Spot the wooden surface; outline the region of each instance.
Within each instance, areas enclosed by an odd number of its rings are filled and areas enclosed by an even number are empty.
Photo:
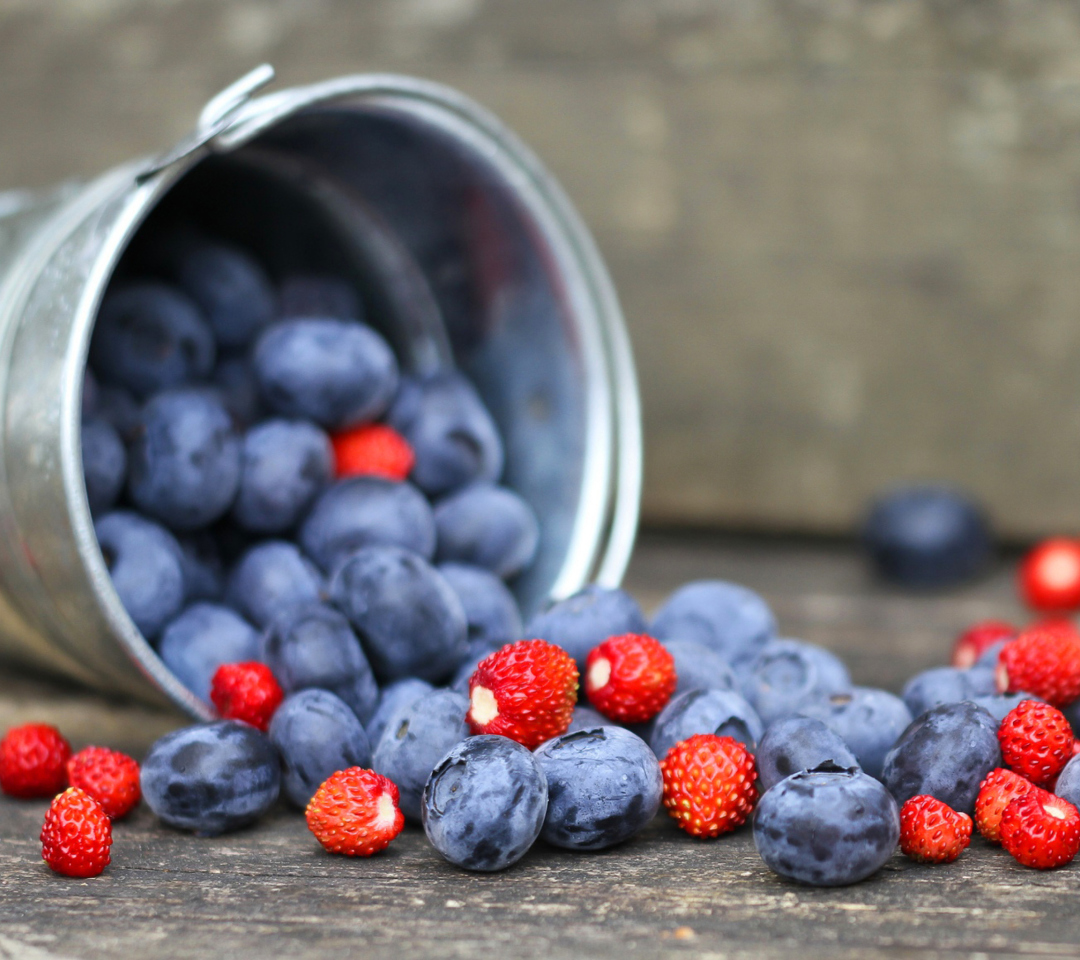
[[[948,478],[980,494],[1012,536],[1080,529],[1080,397],[1074,372],[1080,367],[1080,202],[1080,6],[1070,0],[812,0],[363,0],[0,0],[0,187],[40,186],[93,173],[139,154],[159,151],[187,133],[206,98],[263,59],[274,62],[285,86],[370,70],[422,75],[457,86],[496,112],[531,145],[562,182],[596,235],[621,293],[639,360],[648,438],[644,509],[652,520],[846,531],[870,495],[895,478]]]
[[[368,958],[548,958],[566,960],[674,957],[823,960],[926,957],[1075,957],[1080,955],[1080,927],[1075,912],[1078,866],[1045,874],[1027,870],[978,839],[953,867],[924,867],[896,855],[873,880],[845,889],[811,889],[780,880],[761,864],[747,829],[715,842],[692,841],[661,814],[640,836],[609,852],[575,855],[537,845],[516,867],[497,875],[469,875],[443,862],[416,828],[410,828],[384,854],[363,863],[322,854],[298,814],[282,809],[251,829],[216,839],[197,839],[160,826],[145,808],[115,828],[114,861],[102,877],[80,882],[53,876],[41,862],[37,837],[46,802],[0,801],[0,959],[9,960],[236,957],[256,960],[344,955]],[[681,581],[704,576],[729,577],[761,590],[775,606],[783,632],[824,643],[847,656],[857,681],[897,687],[910,672],[943,661],[955,633],[978,617],[1019,615],[1011,596],[1011,566],[1004,563],[987,581],[948,596],[919,597],[886,590],[870,582],[860,557],[847,547],[755,541],[687,539],[644,537],[627,584],[650,607]],[[77,746],[101,741],[140,754],[179,719],[19,677],[0,681],[0,728],[33,719],[57,721]]]

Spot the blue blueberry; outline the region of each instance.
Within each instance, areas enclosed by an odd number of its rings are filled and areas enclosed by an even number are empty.
[[[185,589],[179,544],[168,531],[136,514],[117,510],[98,519],[95,524],[95,532],[116,593],[131,619],[145,638],[152,639],[180,610],[184,601]]]
[[[433,685],[417,678],[407,678],[388,685],[381,689],[377,708],[365,727],[372,745],[377,745],[392,715],[398,710],[410,704],[434,689]]]
[[[81,444],[84,480],[91,513],[95,516],[106,512],[114,506],[123,488],[127,470],[127,453],[118,432],[106,419],[91,419],[82,421],[81,432]]]
[[[525,633],[528,638],[538,638],[562,647],[577,661],[579,672],[583,673],[586,659],[590,651],[609,637],[629,633],[641,634],[646,632],[646,622],[638,604],[629,594],[622,590],[590,585],[570,597],[555,604],[532,618],[526,626]]]
[[[863,532],[864,540],[879,573],[888,580],[910,587],[942,588],[967,580],[987,566],[991,552],[991,539],[986,519],[980,509],[963,494],[943,487],[921,486],[897,490],[884,496],[872,505]]]
[[[211,683],[214,673],[223,664],[262,660],[262,644],[258,632],[246,621],[229,608],[213,604],[201,602],[189,607],[165,628],[158,644],[158,651],[162,660],[175,676],[193,693],[205,702],[209,702]]]
[[[388,344],[379,334],[365,324],[331,319],[310,318],[284,321],[273,325],[260,336],[252,356],[264,403],[278,415],[311,420],[329,429],[342,429],[376,419],[386,411],[394,397],[398,382],[397,362]]]
[[[694,582],[681,587],[671,595],[653,618],[651,634],[661,640],[691,640],[710,648],[737,669],[743,663],[753,659],[765,644],[776,636],[776,621],[769,607],[761,597],[747,588],[729,582],[712,580]]]
[[[732,737],[745,745],[753,753],[764,732],[763,724],[749,703],[736,692],[714,690],[692,690],[674,697],[656,718],[649,742],[656,756],[662,760],[671,747],[693,735],[706,733]]]
[[[589,706],[579,703],[574,708],[570,724],[566,732],[571,733],[581,730],[585,730],[610,725],[611,721]]]
[[[281,779],[279,757],[266,737],[249,725],[234,720],[180,729],[166,735],[154,743],[143,762],[140,775],[142,795],[152,812],[168,826],[210,836],[238,829],[255,821],[272,807],[279,794]]]
[[[975,696],[992,694],[993,690],[976,692],[969,671],[947,666],[930,669],[917,674],[906,683],[901,694],[913,717],[917,717],[931,708],[946,703],[955,703],[971,699]]]
[[[469,642],[467,654],[460,663],[448,685],[451,689],[468,696],[470,680],[480,662],[501,646],[493,645],[483,641]]]
[[[267,664],[286,693],[312,688],[324,689],[333,693],[350,707],[363,725],[374,715],[379,699],[379,692],[368,661],[358,640],[344,616],[338,611],[324,604],[312,603],[290,609],[277,618],[265,638],[265,656]]]
[[[389,414],[389,421],[411,444],[417,459],[411,477],[418,486],[431,496],[443,495],[475,481],[497,482],[500,478],[505,464],[502,443],[495,424],[471,383],[455,371],[443,371],[422,380],[403,378],[400,391]]]
[[[988,712],[999,725],[1007,714],[1025,700],[1041,701],[1042,699],[1024,691],[1019,693],[985,695],[972,697],[971,701]],[[1069,716],[1066,709],[1064,713]]]
[[[283,318],[322,317],[359,320],[363,319],[362,305],[354,286],[347,281],[337,277],[309,274],[294,274],[282,279],[279,293],[280,313]]]
[[[800,706],[800,715],[819,719],[837,733],[851,750],[860,766],[869,775],[880,780],[886,755],[912,720],[912,714],[900,698],[884,690],[854,686],[850,691],[811,701]]]
[[[325,584],[318,570],[292,543],[285,541],[265,541],[247,551],[231,572],[226,587],[226,601],[259,627],[266,628],[280,615],[292,609],[321,600],[325,591]]]
[[[253,365],[249,357],[245,355],[220,358],[213,372],[212,384],[217,391],[221,402],[235,423],[242,428],[250,427],[262,419],[265,415],[258,384]]]
[[[101,383],[123,387],[142,399],[158,391],[181,386],[208,377],[214,363],[215,345],[211,329],[195,304],[179,291],[160,283],[137,283],[121,287],[107,294],[98,313],[90,346],[90,356]]]
[[[269,278],[257,261],[244,251],[225,244],[203,242],[190,248],[177,265],[177,279],[185,291],[200,308],[208,320],[218,343],[226,348],[247,345],[275,317],[277,310],[276,296]]]
[[[190,389],[164,392],[156,395],[145,406],[141,414],[142,432],[130,450],[129,489],[132,500],[144,512],[174,529],[184,531],[206,526],[224,514],[233,502],[240,481],[241,447],[230,418],[221,405],[203,392]]]
[[[998,724],[986,710],[969,701],[936,706],[915,719],[901,736],[885,758],[882,779],[899,804],[916,795],[931,795],[958,811],[972,815],[981,782],[991,770],[1003,763],[997,737]]]
[[[990,645],[977,659],[973,667],[985,667],[996,668],[1001,651],[1009,640],[1007,639],[1002,639]]]
[[[450,676],[460,662],[467,645],[467,628],[464,610],[454,591],[438,572],[420,556],[397,547],[384,546],[360,549],[343,561],[331,581],[329,589],[332,600],[346,615],[360,637],[377,677],[384,683],[412,676],[437,683]]]
[[[548,805],[541,836],[548,843],[571,850],[599,850],[627,840],[648,823],[659,810],[663,793],[663,780],[658,761],[645,742],[629,731],[618,726],[601,726],[569,733],[546,742],[536,749],[535,756],[548,784]]]
[[[899,813],[896,802],[878,781],[859,771],[827,765],[817,770],[800,772],[786,778],[763,795],[753,817],[754,844],[766,865],[780,876],[814,886],[839,886],[861,881],[880,869],[895,851],[899,838]]]
[[[1053,790],[1053,794],[1080,808],[1080,763],[1075,755],[1069,761],[1058,777]]]
[[[465,716],[469,708],[469,698],[450,690],[434,690],[405,705],[400,706],[391,717],[375,749],[371,766],[376,772],[390,779],[399,789],[399,808],[408,820],[421,822],[423,791],[433,769],[452,747],[468,736],[470,731]]]
[[[1062,712],[1068,720],[1073,730],[1074,736],[1080,738],[1080,698],[1061,708]],[[1024,694],[1021,699],[1041,699],[1032,695]]]
[[[101,385],[97,391],[97,399],[95,405],[95,417],[106,421],[112,425],[123,442],[128,445],[135,440],[141,431],[141,406],[130,392],[120,387]]]
[[[181,559],[185,588],[185,598],[188,603],[200,600],[217,601],[224,595],[225,581],[223,566],[216,538],[206,531],[194,533],[179,537],[178,541],[181,551]]]
[[[239,486],[231,513],[237,524],[250,531],[263,534],[281,533],[295,526],[306,513],[316,498],[330,483],[333,476],[333,453],[328,436],[310,422],[278,419],[265,421],[246,432],[242,444],[242,467]]]
[[[838,658],[827,650],[794,640],[770,640],[747,667],[741,686],[746,698],[766,726],[798,712],[801,705],[811,700],[850,690],[851,682],[846,668]]]
[[[434,768],[423,794],[423,822],[428,839],[439,853],[450,862],[465,869],[488,872],[505,869],[521,859],[536,840],[543,826],[547,805],[547,787],[544,775],[534,755],[522,745],[503,737],[484,735],[468,738],[456,745]]]
[[[824,763],[829,762],[846,769],[860,766],[855,757],[841,738],[821,721],[812,718],[797,716],[780,720],[770,725],[761,740],[755,758],[759,780],[762,791],[768,790],[787,777],[800,771],[813,769]]]
[[[725,660],[708,647],[694,641],[686,640],[668,640],[663,645],[672,655],[675,662],[677,681],[675,695],[689,690],[704,689],[736,690],[738,686],[735,674]]]
[[[454,563],[445,563],[438,566],[439,571],[457,595],[465,611],[470,642],[480,643],[493,648],[523,638],[523,626],[520,613],[514,596],[500,579],[490,572],[481,568]]]
[[[510,579],[523,570],[533,561],[539,542],[539,524],[531,507],[519,496],[507,488],[485,483],[474,483],[442,499],[434,508],[437,537],[436,559],[440,562],[452,562],[469,564],[487,569],[504,579]]]
[[[326,572],[331,572],[344,557],[358,549],[370,546],[398,546],[430,559],[435,555],[436,536],[433,513],[425,497],[411,484],[394,482],[375,477],[359,476],[338,481],[318,498],[300,530],[299,541],[308,555]]]
[[[994,666],[976,663],[966,671],[970,688],[973,697],[983,697],[992,696],[997,693],[996,670]]]
[[[301,809],[305,808],[320,785],[335,772],[355,766],[367,768],[371,762],[371,747],[368,736],[352,709],[334,694],[322,689],[307,689],[288,695],[273,715],[268,732],[270,740],[280,753],[282,761],[282,788],[287,799]]]

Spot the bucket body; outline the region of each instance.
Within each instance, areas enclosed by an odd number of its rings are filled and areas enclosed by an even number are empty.
[[[391,340],[405,368],[418,373],[455,363],[473,380],[501,429],[506,449],[505,483],[529,501],[541,521],[541,541],[536,563],[512,585],[525,615],[594,581],[617,586],[628,561],[636,529],[641,473],[640,411],[632,357],[616,296],[593,241],[556,183],[527,149],[484,109],[446,87],[405,77],[366,74],[260,96],[224,94],[209,104],[192,139],[161,159],[131,162],[92,181],[41,194],[0,193],[0,656],[107,691],[180,706],[196,717],[209,717],[209,709],[172,676],[130,620],[116,595],[96,540],[84,486],[80,444],[82,387],[91,332],[100,301],[129,246],[180,215],[252,249],[274,272],[332,267],[353,279],[364,297],[368,320]]]

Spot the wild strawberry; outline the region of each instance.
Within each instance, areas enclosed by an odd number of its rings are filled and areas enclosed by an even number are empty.
[[[984,838],[992,843],[1000,843],[1000,825],[1002,813],[1011,801],[1038,788],[1028,780],[1013,771],[1002,768],[996,768],[982,781],[976,801],[974,823]]]
[[[40,836],[43,860],[56,872],[70,877],[85,878],[99,875],[110,862],[110,849],[112,842],[111,822],[99,803],[86,792],[72,786],[54,798],[46,814]]]
[[[1043,785],[1054,779],[1072,757],[1073,734],[1069,722],[1061,712],[1048,704],[1025,699],[1006,715],[999,728],[998,737],[1005,763],[1015,771],[1036,784]]]
[[[275,712],[284,699],[284,692],[268,667],[264,664],[255,661],[220,665],[212,678],[210,697],[222,718],[240,720],[265,732]]]
[[[589,652],[586,663],[585,688],[591,703],[605,716],[620,723],[643,723],[653,718],[666,705],[675,689],[677,681],[673,656],[660,642],[649,636],[637,634],[626,634],[609,638]]]
[[[1050,869],[1069,863],[1080,850],[1080,811],[1070,803],[1043,790],[1037,788],[1011,801],[1002,813],[1000,830],[1002,846],[1023,865],[1038,869]]]
[[[54,796],[65,788],[67,781],[66,763],[71,755],[70,745],[54,726],[43,724],[27,724],[9,730],[0,742],[0,790],[13,797],[28,798]]]
[[[335,460],[335,472],[337,477],[372,475],[395,481],[404,481],[415,465],[415,455],[411,446],[404,437],[388,425],[376,423],[363,425],[331,436]]]
[[[960,634],[955,643],[952,655],[952,666],[964,669],[971,667],[986,650],[998,641],[1015,637],[1018,632],[1017,628],[1002,621],[989,620],[976,623]]]
[[[1080,697],[1080,634],[1071,624],[1057,623],[1032,626],[1021,632],[1016,639],[1007,643],[1000,653],[996,676],[999,692],[1025,692],[1033,694],[1058,707],[1064,706]]]
[[[139,765],[134,759],[120,752],[101,747],[92,746],[83,749],[68,760],[67,769],[68,779],[72,787],[78,787],[100,803],[107,816],[113,820],[121,818],[137,805],[141,797]]]
[[[1024,558],[1019,571],[1020,589],[1023,600],[1032,608],[1040,611],[1067,612],[1080,608],[1080,542],[1066,538],[1051,538],[1039,544]]]
[[[578,673],[574,660],[561,648],[538,638],[505,645],[480,662],[469,681],[470,705],[466,718],[474,734],[498,734],[519,742],[530,749],[565,732],[569,725],[577,696]]]
[[[927,795],[920,795],[909,798],[900,810],[900,846],[903,853],[913,860],[929,863],[946,863],[954,861],[970,843],[972,831],[972,820],[966,813],[956,811],[938,799]]]
[[[398,807],[399,791],[393,782],[371,770],[354,766],[332,774],[317,790],[307,806],[305,815],[308,827],[324,848],[331,853],[367,857],[385,848],[404,828],[404,816]]]
[[[756,773],[754,757],[734,738],[712,734],[698,734],[678,743],[670,749],[660,765],[663,778],[663,802],[669,813],[683,830],[695,837],[716,837],[741,825],[752,812],[758,796],[755,785]]]

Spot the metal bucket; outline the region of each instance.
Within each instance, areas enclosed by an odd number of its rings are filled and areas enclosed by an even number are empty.
[[[262,66],[208,103],[194,136],[164,157],[125,164],[89,183],[65,186],[45,195],[0,193],[0,656],[105,690],[159,703],[171,702],[200,718],[209,710],[169,672],[126,614],[114,590],[95,536],[83,480],[80,443],[81,394],[91,332],[101,298],[129,246],[181,209],[222,235],[249,245],[275,270],[333,265],[360,285],[372,322],[389,336],[407,367],[420,371],[455,362],[474,380],[503,432],[507,462],[504,481],[531,502],[542,522],[538,562],[513,586],[525,614],[590,582],[617,585],[628,561],[636,530],[641,471],[640,414],[632,356],[616,296],[594,243],[561,190],[532,154],[490,114],[458,93],[433,83],[389,75],[354,76],[251,98],[274,74]]]

